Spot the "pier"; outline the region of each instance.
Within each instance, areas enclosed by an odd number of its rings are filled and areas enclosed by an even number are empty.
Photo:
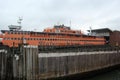
[[[3,47],[0,48],[0,79],[3,80],[9,79],[10,80],[31,80],[44,80],[52,78],[66,77],[67,76],[78,74],[80,73],[81,74],[87,72],[89,72],[102,69],[107,68],[118,65],[120,64],[120,52],[119,48],[118,50],[107,51],[109,50],[103,51],[93,51],[89,52],[85,51],[79,52],[80,51],[74,52],[51,52],[49,53],[45,52],[40,52],[38,48],[38,46],[27,45],[23,45],[16,49],[15,48]]]

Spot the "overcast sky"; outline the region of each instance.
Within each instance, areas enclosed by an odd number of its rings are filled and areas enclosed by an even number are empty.
[[[71,22],[71,28],[74,29],[80,29],[85,30],[89,29],[90,25],[92,28],[92,29],[101,28],[109,28],[113,30],[120,30],[120,0],[0,0],[0,30],[3,29],[8,29],[8,27],[6,26],[13,24],[17,24],[17,21],[19,16],[23,17],[22,25],[24,30],[32,30],[37,29],[35,30],[41,31],[45,28],[47,27],[51,27],[55,24],[64,24],[70,26],[70,20]]]

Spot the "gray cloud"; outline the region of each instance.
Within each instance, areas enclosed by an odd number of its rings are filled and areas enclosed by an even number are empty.
[[[120,30],[119,26],[120,24],[119,25],[120,18],[119,20],[120,14],[120,4],[119,6],[120,0],[1,0],[0,3],[0,29],[6,29],[8,25],[12,24],[16,24],[17,19],[19,16],[23,16],[23,22],[22,24],[24,29],[30,30],[37,29],[41,31],[45,28],[53,25],[58,23],[69,25],[69,22],[71,19],[72,25],[71,27],[74,29],[89,29],[89,26],[93,26],[91,27],[96,28],[107,27],[113,29],[118,29]]]

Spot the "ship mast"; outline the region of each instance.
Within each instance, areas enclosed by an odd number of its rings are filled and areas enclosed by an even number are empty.
[[[20,16],[17,22],[19,25],[10,25],[8,26],[10,31],[17,31],[21,30],[22,26],[21,25],[21,21],[23,20]]]
[[[16,22],[20,25],[19,26],[23,27],[21,25],[22,19],[23,21],[22,17],[19,17],[18,21]]]
[[[90,25],[90,35],[92,35],[92,27]]]

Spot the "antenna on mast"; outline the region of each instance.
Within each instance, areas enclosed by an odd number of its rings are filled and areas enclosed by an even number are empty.
[[[92,35],[92,27],[90,25],[90,35]]]
[[[22,17],[19,17],[18,21],[16,22],[20,25],[18,26],[21,26],[21,21],[23,20]]]
[[[10,25],[8,26],[11,32],[12,31],[16,31],[21,30],[22,25],[21,27],[21,21],[23,20],[22,17],[19,17],[18,21],[16,22],[20,25]]]

